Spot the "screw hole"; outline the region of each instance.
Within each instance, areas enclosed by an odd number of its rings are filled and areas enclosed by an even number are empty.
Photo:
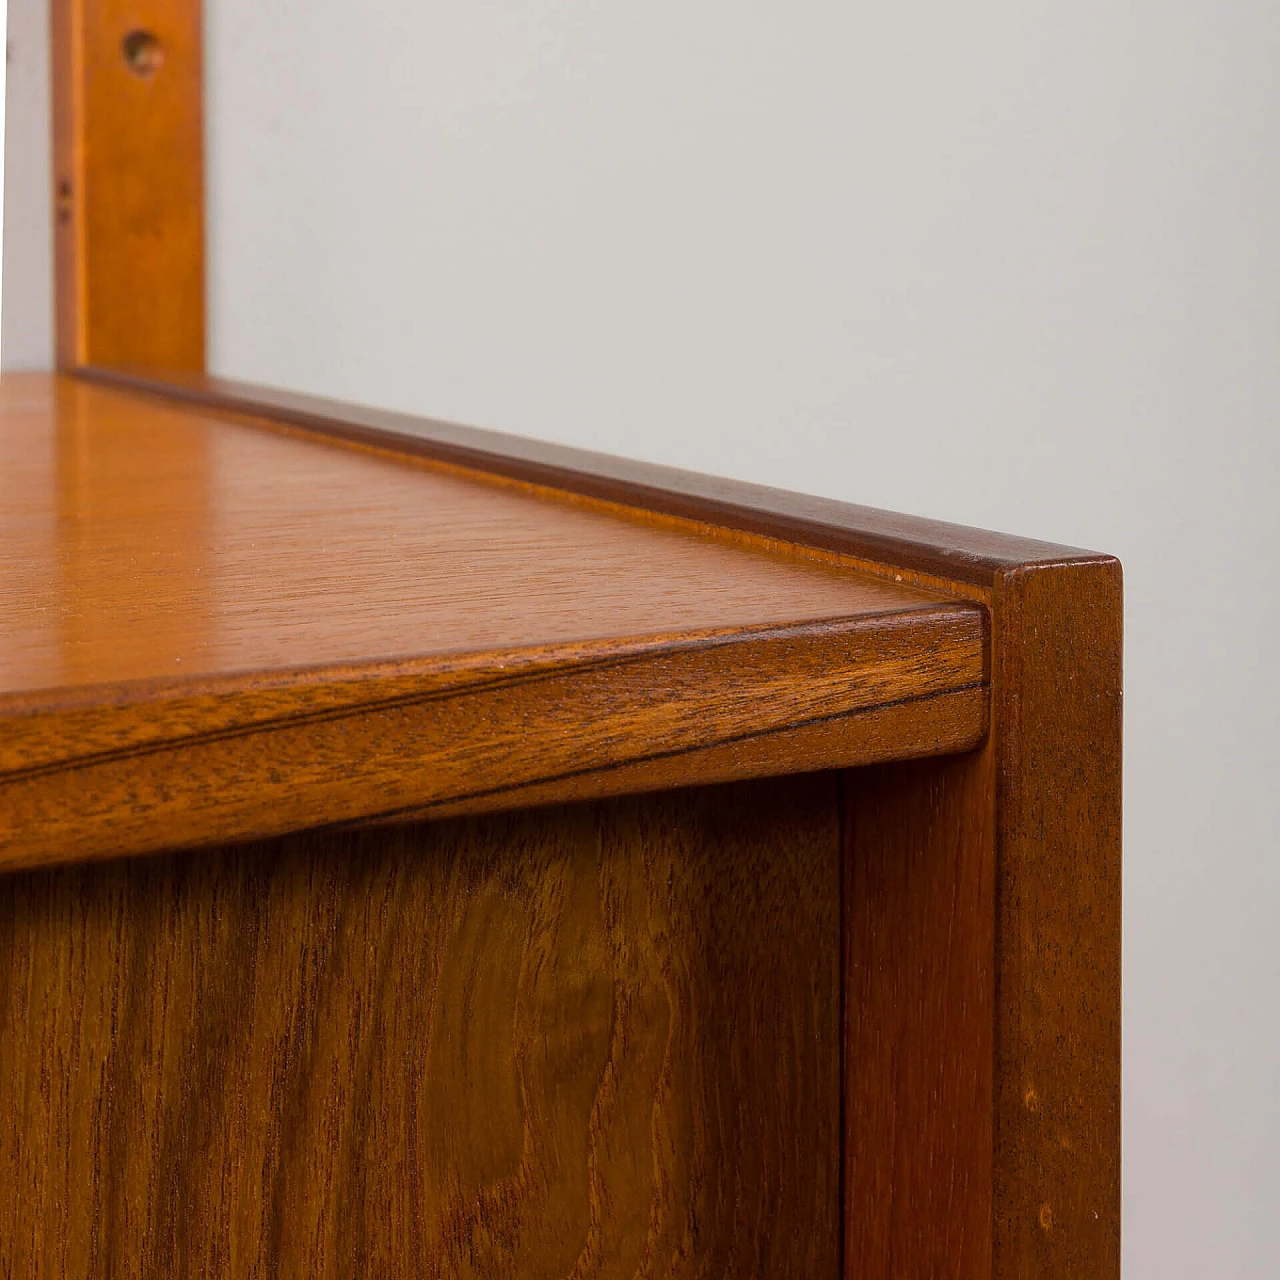
[[[122,51],[125,62],[133,73],[144,77],[152,75],[162,65],[164,57],[160,40],[152,33],[144,30],[136,29],[126,34],[122,42]]]

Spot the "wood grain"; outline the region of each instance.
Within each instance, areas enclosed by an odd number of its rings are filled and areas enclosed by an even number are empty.
[[[529,486],[566,493],[710,531],[833,554],[846,567],[860,567],[898,581],[916,581],[955,594],[991,591],[999,574],[1020,566],[1095,559],[1095,553],[1047,542],[657,465],[510,434],[213,377],[116,367],[78,369],[81,380],[146,394],[161,402],[203,408],[274,426],[291,426],[315,436],[470,469],[481,475],[504,477]]]
[[[0,877],[0,1274],[42,1280],[73,1276],[693,1277],[735,1275],[835,1280],[839,1263],[839,807],[832,774],[374,833],[313,835],[207,853]]]
[[[650,786],[680,756],[686,784],[971,747],[986,730],[987,642],[982,608],[796,556],[742,546],[389,458],[358,454],[57,378],[6,379],[0,392],[0,603],[0,866],[32,865],[252,837],[472,800],[487,808],[504,792],[543,786],[543,802]],[[809,745],[791,759],[794,732]]]
[[[614,781],[614,768],[689,755],[680,780],[684,784],[724,776],[724,765],[739,765],[748,776],[805,768],[773,732],[829,724],[838,736],[827,741],[832,765],[914,755],[972,744],[986,727],[981,627],[967,638],[974,683],[963,700],[922,697],[919,652],[928,630],[854,624],[670,649],[647,660],[575,666],[544,678],[502,681],[445,697],[410,696],[371,702],[345,714],[299,716],[236,733],[194,733],[146,751],[128,750],[0,778],[0,866],[11,867],[148,852],[373,817],[479,797],[492,803],[505,791],[536,783],[565,782],[571,795],[615,794],[634,787],[636,779]],[[716,760],[721,772],[700,773],[699,750],[710,745],[738,746],[751,743],[759,750]],[[946,649],[953,619],[942,614],[938,646]],[[744,665],[753,673],[748,697],[738,673]],[[883,713],[865,725],[858,713],[869,708]]]
[[[1119,562],[1101,557],[1096,563],[1009,572],[999,582],[992,611],[999,620],[995,683],[997,706],[997,961],[995,1063],[995,1260],[997,1276],[1120,1276],[1122,584]]]
[[[788,772],[808,772],[902,759],[928,758],[964,750],[985,734],[970,735],[975,719],[985,724],[990,693],[985,685],[839,716],[813,720],[797,726],[708,746],[607,766],[607,777],[593,770],[469,795],[374,819],[383,822],[400,822],[589,798],[603,794],[616,795],[770,775],[782,764]]]
[[[75,685],[191,678],[494,651],[900,613],[954,602],[792,555],[743,548],[387,458],[358,454],[87,386],[78,380],[21,375],[0,382],[2,615],[12,640],[0,653],[0,692],[7,694]],[[6,589],[13,572],[23,573],[22,590]]]
[[[201,370],[204,363],[204,225],[201,20],[200,0],[62,0],[50,6],[52,23],[57,357],[66,370],[86,363],[117,364],[144,363],[166,371]]]
[[[846,891],[846,1275],[925,1275],[965,1280],[1120,1276],[1120,907],[1121,583],[1118,563],[1104,556],[1091,563],[1016,568],[1001,575],[993,593],[993,724],[989,743],[973,755],[850,773]]]
[[[699,779],[901,758],[979,747],[978,708],[988,674],[958,687],[948,678],[932,693],[742,729],[742,708],[753,701],[741,673],[764,673],[789,698],[855,668],[892,684],[886,638],[931,616],[954,641],[965,626],[990,626],[990,736],[977,752],[848,773],[844,882],[843,1274],[925,1275],[969,1280],[1119,1276],[1119,850],[1121,597],[1119,567],[1111,557],[575,453],[458,428],[194,382],[151,387],[152,403],[216,410],[274,430],[302,429],[354,447],[349,460],[418,462],[464,484],[489,467],[508,496],[546,505],[566,494],[572,512],[695,542],[699,549],[782,556],[866,586],[868,573],[890,589],[929,588],[912,606],[753,631],[740,619],[732,645],[758,645],[749,663],[713,664],[733,651],[708,633],[668,654],[651,648],[611,664],[574,657],[581,690],[610,667],[706,661],[725,703],[643,704],[643,690],[618,684],[587,705],[621,717],[603,725],[602,743],[576,742],[554,770],[533,769],[518,751],[533,725],[564,745],[554,715],[567,696],[544,671],[523,682],[548,694],[536,717],[471,714],[469,724],[506,723],[499,755],[514,762],[494,788],[392,795],[392,805],[364,815],[382,821],[595,794],[594,787],[676,786]],[[316,809],[301,802],[290,812],[286,775],[303,776],[294,756],[268,806],[288,826]],[[658,727],[652,755],[590,755]],[[509,695],[484,675],[446,700],[499,699]],[[911,681],[932,670],[942,640],[915,645]],[[704,722],[729,725],[728,737],[658,740]],[[270,729],[323,743],[323,730],[299,718]],[[64,689],[47,722],[88,712]],[[395,791],[377,770],[354,780],[357,791]],[[239,766],[231,753],[206,779],[232,779]],[[228,689],[192,683],[184,694],[214,700]],[[121,755],[82,761],[84,769],[114,769],[126,761]],[[650,688],[684,688],[667,664]],[[437,741],[424,720],[404,742]],[[868,649],[823,650],[857,635]],[[335,775],[313,794],[330,798],[343,784]],[[108,806],[127,823],[133,797]],[[352,695],[339,689],[349,672],[334,680],[334,707]]]
[[[939,1280],[989,1280],[1020,1275],[993,1271],[992,1225],[995,938],[994,757],[990,749],[958,757],[853,771],[846,778],[848,852],[844,878],[846,1053],[845,1144],[845,1277],[918,1276]]]

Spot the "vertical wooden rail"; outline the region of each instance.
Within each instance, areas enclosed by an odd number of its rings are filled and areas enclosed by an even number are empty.
[[[53,0],[51,7],[54,90],[54,191],[57,360],[63,370],[89,365],[201,372],[205,349],[201,11],[199,0]]]
[[[846,1277],[928,1277],[940,1280],[1118,1280],[1120,1223],[1120,916],[1121,580],[1117,561],[1023,565],[998,572],[991,590],[978,592],[993,611],[993,732],[984,749],[972,755],[853,771],[847,787],[845,903],[846,1047]]]

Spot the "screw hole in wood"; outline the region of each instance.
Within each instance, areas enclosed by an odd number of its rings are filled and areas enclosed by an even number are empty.
[[[128,32],[122,40],[122,51],[125,62],[131,72],[140,76],[147,77],[155,73],[162,64],[164,59],[163,49],[160,41],[153,33],[140,29],[135,29]]]

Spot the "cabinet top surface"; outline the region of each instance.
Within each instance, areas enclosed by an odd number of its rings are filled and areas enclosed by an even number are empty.
[[[0,393],[0,697],[136,682],[213,681],[245,674],[453,658],[460,655],[680,636],[926,611],[940,606],[940,597],[841,567],[425,463],[337,445],[52,375],[8,375]]]
[[[781,544],[361,445],[335,443],[282,425],[65,378],[27,375],[0,382],[0,870],[270,836],[308,827],[548,803],[969,749],[986,733],[989,654],[982,606],[858,571],[837,556],[789,550]]]

